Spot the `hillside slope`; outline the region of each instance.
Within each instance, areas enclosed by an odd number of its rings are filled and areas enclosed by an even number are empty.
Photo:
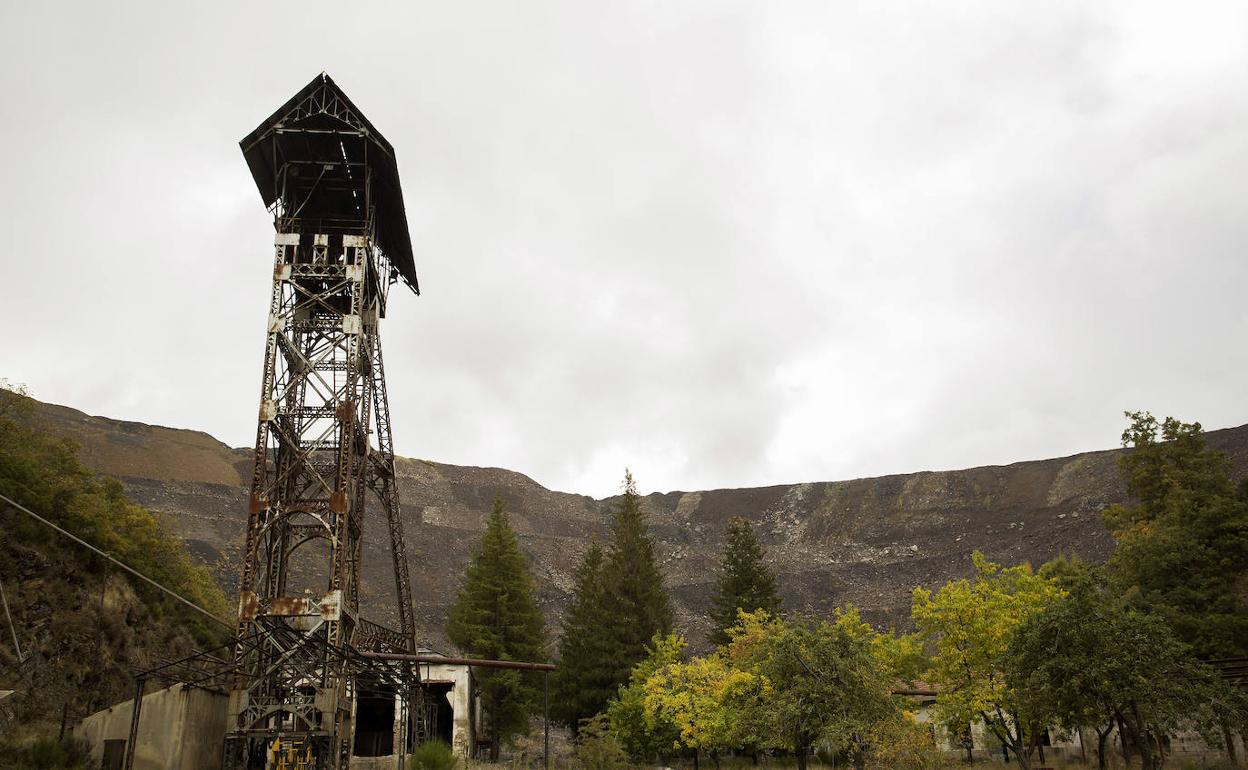
[[[34,403],[6,390],[0,390],[0,494],[17,502],[0,501],[0,580],[5,599],[0,646],[0,690],[12,690],[0,717],[15,723],[0,725],[0,757],[10,758],[8,741],[54,730],[59,717],[77,719],[132,692],[132,672],[181,655],[197,646],[222,644],[228,637],[228,623],[213,622],[169,598],[22,510],[26,509],[71,531],[221,618],[228,614],[228,603],[208,570],[194,565],[178,537],[162,527],[157,517],[126,499],[118,482],[92,473],[79,462],[72,447],[28,423]]]
[[[905,626],[913,586],[931,586],[970,572],[970,553],[977,548],[995,560],[1043,562],[1062,552],[1102,561],[1113,546],[1098,514],[1106,505],[1126,498],[1115,467],[1120,449],[1000,466],[760,488],[653,494],[646,497],[680,627],[699,643],[708,628],[705,619],[727,518],[740,515],[754,521],[780,578],[786,608],[822,611],[849,601],[862,607],[868,620]],[[418,624],[424,640],[436,647],[446,646],[441,627],[495,494],[504,496],[525,551],[533,558],[543,609],[553,620],[568,601],[574,567],[593,537],[605,540],[611,501],[548,490],[522,474],[502,469],[458,466],[400,458],[398,468]],[[203,433],[116,421],[45,403],[37,416],[45,430],[80,441],[83,461],[93,469],[120,478],[132,499],[169,516],[170,525],[197,557],[213,564],[228,596],[233,590],[246,516],[246,485],[250,472],[250,450],[233,449]],[[366,617],[393,622],[391,561],[381,518],[371,515],[366,524],[362,606]],[[1248,474],[1248,426],[1209,432],[1209,444],[1231,456],[1237,479]]]

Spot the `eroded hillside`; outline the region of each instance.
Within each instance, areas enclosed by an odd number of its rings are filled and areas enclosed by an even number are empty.
[[[977,548],[996,560],[1042,562],[1062,552],[1102,561],[1113,546],[1098,511],[1126,496],[1115,470],[1119,449],[1001,466],[761,488],[651,494],[646,498],[681,628],[699,642],[707,630],[704,618],[727,518],[740,515],[760,524],[759,533],[780,576],[786,607],[821,611],[850,601],[877,623],[906,625],[912,587],[937,584],[970,571],[970,553]],[[505,499],[524,548],[533,560],[545,612],[553,620],[568,600],[575,565],[594,536],[605,540],[611,501],[548,490],[522,474],[501,469],[458,466],[401,458],[398,464],[418,623],[425,640],[437,648],[446,645],[440,626],[496,493]],[[91,417],[66,407],[42,404],[37,417],[47,430],[79,440],[85,464],[119,478],[135,501],[164,513],[196,557],[212,563],[228,594],[233,590],[246,515],[246,485],[250,472],[250,450],[233,449],[202,433]],[[390,556],[379,519],[366,522],[363,614],[387,623],[393,620]],[[1248,426],[1210,432],[1209,444],[1231,455],[1237,479],[1248,471]]]

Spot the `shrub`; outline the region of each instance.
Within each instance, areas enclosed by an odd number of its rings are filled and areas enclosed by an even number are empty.
[[[937,745],[930,725],[918,723],[908,714],[900,714],[876,724],[867,739],[871,747],[866,756],[866,767],[870,770],[941,770],[949,765],[949,760]]]
[[[630,766],[628,758],[620,743],[612,731],[605,715],[600,714],[582,722],[575,749],[575,770],[627,770]]]
[[[52,738],[39,738],[22,748],[0,745],[0,751],[5,755],[0,761],[0,768],[14,768],[18,770],[79,770],[84,767],[89,753],[84,742],[72,740],[58,741]]]
[[[458,765],[458,758],[449,745],[439,740],[434,740],[423,743],[412,752],[409,764],[411,770],[452,770]]]

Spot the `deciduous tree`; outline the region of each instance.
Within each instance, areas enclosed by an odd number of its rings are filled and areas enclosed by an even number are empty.
[[[1121,438],[1129,450],[1120,460],[1120,468],[1134,504],[1110,506],[1103,515],[1118,544],[1110,560],[1110,574],[1118,588],[1137,597],[1143,607],[1163,615],[1182,640],[1190,644],[1199,658],[1248,656],[1248,605],[1243,587],[1248,581],[1248,484],[1236,489],[1229,477],[1228,458],[1206,446],[1200,423],[1184,423],[1169,417],[1160,422],[1148,412],[1127,412],[1130,424]]]
[[[783,620],[773,618],[764,612],[742,613],[740,624],[731,631],[732,641],[725,652],[736,667],[759,679],[765,688],[749,718],[770,745],[794,752],[800,770],[805,770],[812,747],[821,739],[848,749],[878,722],[896,712],[896,706],[891,697],[892,683],[873,652],[871,641],[845,627],[816,618],[796,616]]]
[[[1162,617],[1137,610],[1109,587],[1100,569],[1075,562],[1063,562],[1053,570],[1066,593],[1021,624],[1004,657],[1004,673],[1008,689],[1026,692],[1066,729],[1093,728],[1098,734],[1098,766],[1106,767],[1106,739],[1116,726],[1125,747],[1141,758],[1143,770],[1153,770],[1162,764],[1162,736],[1182,728],[1198,730],[1216,745],[1222,717],[1232,716],[1239,708],[1235,693],[1222,683],[1213,671],[1193,658],[1190,649],[1176,638]]]
[[[648,724],[671,724],[677,730],[677,745],[694,752],[706,751],[718,767],[720,753],[745,746],[751,742],[744,711],[739,706],[738,694],[754,693],[757,680],[753,675],[731,666],[722,654],[717,653],[683,662],[668,664],[651,675],[644,684],[644,708]]]
[[[977,552],[972,556],[976,572],[974,578],[950,581],[934,594],[922,588],[914,589],[912,615],[922,636],[935,641],[935,653],[928,676],[938,690],[936,713],[947,724],[969,724],[978,720],[1009,750],[1022,770],[1027,770],[1042,733],[1051,720],[1043,700],[1030,698],[1028,692],[1011,686],[1003,674],[1006,650],[1020,626],[1062,595],[1055,581],[1034,574],[1028,564],[1004,568]]]
[[[617,695],[608,705],[606,713],[615,735],[626,752],[636,759],[651,759],[657,756],[669,756],[681,745],[679,727],[664,714],[656,712],[648,716],[646,706],[646,682],[661,669],[684,662],[685,639],[676,634],[654,635],[647,649],[647,655],[632,668],[627,685],[620,687]]]

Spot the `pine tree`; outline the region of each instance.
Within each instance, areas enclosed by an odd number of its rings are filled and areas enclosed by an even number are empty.
[[[465,582],[449,612],[446,631],[451,641],[468,654],[481,658],[518,661],[544,661],[546,657],[544,620],[534,600],[534,580],[506,515],[503,500],[496,498],[486,529],[467,569]],[[496,761],[502,743],[527,728],[529,716],[536,706],[539,692],[536,686],[518,671],[483,669],[473,673],[480,686],[483,709],[492,735],[491,760]]]
[[[764,552],[749,522],[743,518],[735,517],[729,520],[725,548],[718,579],[718,591],[709,614],[714,624],[709,640],[718,647],[727,644],[729,640],[727,630],[737,624],[738,610],[753,612],[761,609],[774,616],[779,612],[781,604],[777,594],[776,576],[763,563]]]
[[[631,472],[626,472],[623,495],[614,512],[612,529],[613,541],[605,560],[606,637],[612,647],[610,660],[615,670],[613,681],[618,686],[628,681],[632,667],[647,656],[647,648],[654,635],[667,635],[672,629],[672,609],[655,556],[655,542],[647,530],[648,518],[644,511]]]
[[[552,717],[578,730],[581,721],[602,712],[610,698],[614,696],[618,685],[615,666],[611,658],[613,646],[605,636],[607,614],[604,551],[595,539],[576,570],[573,599],[561,623],[560,659],[553,683]]]

